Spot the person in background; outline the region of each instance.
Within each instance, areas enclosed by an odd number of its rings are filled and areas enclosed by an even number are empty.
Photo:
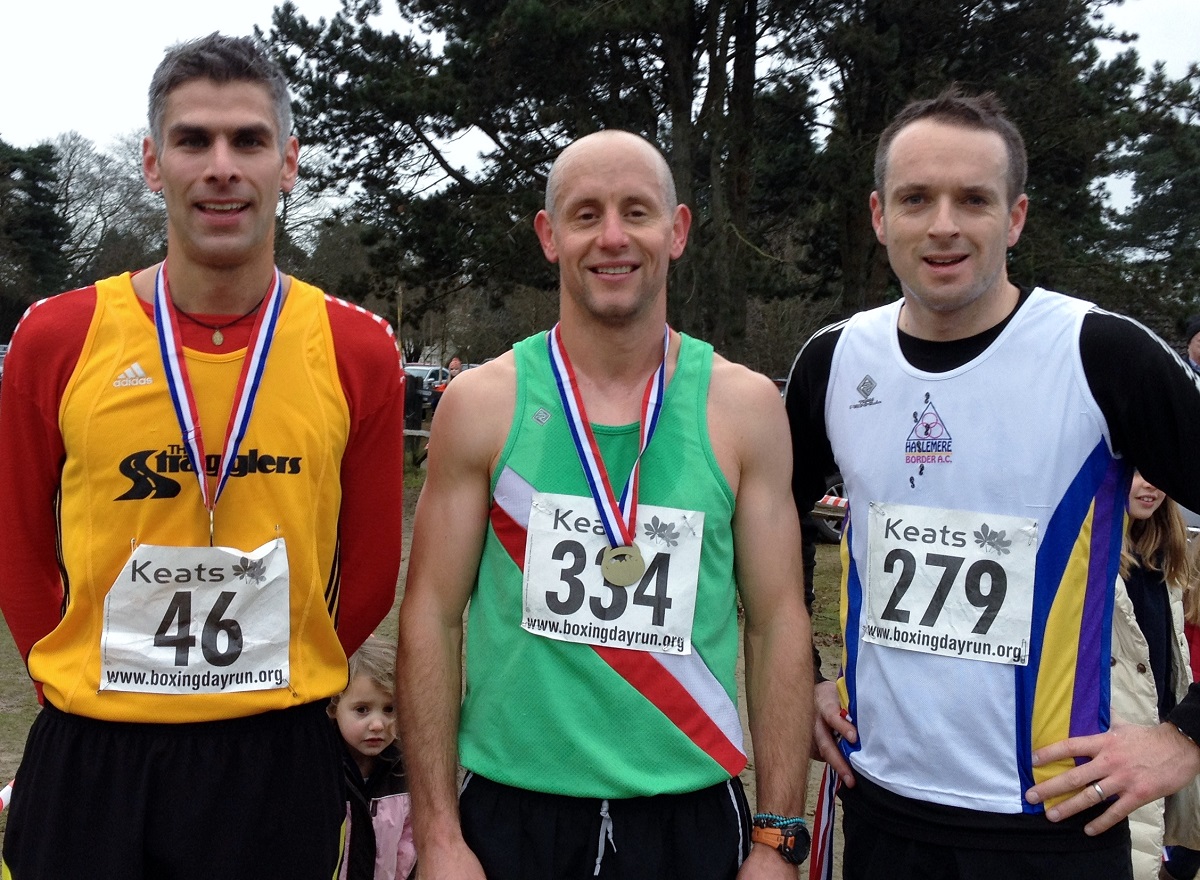
[[[1189,319],[1185,329],[1186,358],[1189,364],[1195,371],[1200,372],[1200,314]]]
[[[1183,593],[1183,624],[1185,639],[1189,650],[1190,664],[1193,682],[1200,680],[1200,542],[1193,539],[1191,543],[1191,574]],[[1190,846],[1168,845],[1165,862],[1160,872],[1160,880],[1193,880],[1200,872],[1200,848],[1193,842]],[[1197,833],[1193,827],[1179,830],[1176,835]]]
[[[1186,525],[1177,505],[1135,471],[1128,498],[1129,529],[1124,542],[1113,617],[1111,697],[1114,723],[1156,724],[1165,719],[1185,693],[1192,678],[1183,629],[1183,590],[1190,580]],[[1168,843],[1200,843],[1200,780],[1194,780],[1177,793],[1139,807],[1130,816],[1134,880],[1158,880],[1163,864],[1164,827]],[[1193,850],[1179,850],[1178,868]],[[1191,880],[1190,876],[1179,876],[1175,880]]]
[[[2,861],[5,880],[208,880],[217,876],[327,880],[336,872],[345,804],[338,738],[326,715],[327,701],[346,686],[346,662],[393,604],[401,549],[403,401],[396,340],[383,320],[276,269],[274,248],[277,200],[296,184],[299,157],[284,74],[254,39],[214,35],[170,48],[151,81],[142,174],[166,208],[167,260],[31,306],[14,333],[0,400],[0,607],[44,704],[30,731],[7,819]]]
[[[344,769],[347,783],[347,818],[343,859],[338,876],[339,880],[404,880],[412,873],[416,860],[411,821],[411,808],[404,765],[396,741],[394,698],[395,641],[372,636],[349,659],[349,686],[330,701],[329,714],[335,721],[345,747]]]

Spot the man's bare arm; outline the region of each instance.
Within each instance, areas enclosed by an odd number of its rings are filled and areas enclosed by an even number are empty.
[[[462,692],[463,615],[474,585],[488,524],[491,469],[504,443],[515,399],[515,376],[510,355],[458,376],[444,394],[432,427],[425,484],[417,507],[405,594],[401,603],[397,671],[398,720],[412,796],[415,839],[423,878],[481,878],[483,873],[462,839],[457,804],[457,734]]]
[[[791,449],[785,412],[777,391],[769,380],[719,358],[715,360],[709,410],[710,426],[718,458],[727,477],[736,475],[734,529],[736,571],[745,614],[745,644],[748,715],[756,765],[757,811],[789,816],[803,816],[813,709],[813,684],[810,623],[804,603],[799,524],[791,493]],[[769,849],[756,846],[739,877],[795,876],[795,870]]]

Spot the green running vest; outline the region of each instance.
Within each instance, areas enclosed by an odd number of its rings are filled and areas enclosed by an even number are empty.
[[[746,762],[721,766],[588,645],[553,640],[522,630],[522,570],[510,550],[523,561],[523,537],[507,551],[497,534],[496,485],[509,470],[541,492],[591,497],[552,373],[545,331],[516,344],[517,397],[512,427],[492,480],[494,508],[469,609],[467,636],[467,684],[460,724],[460,760],[465,768],[497,782],[530,790],[580,797],[620,798],[692,791],[724,781]],[[683,335],[677,368],[666,389],[657,429],[641,463],[639,503],[702,511],[705,515],[700,575],[692,633],[693,649],[711,674],[719,698],[736,707],[737,615],[732,526],[735,499],[711,449],[707,424],[707,397],[714,351],[709,344]],[[619,493],[638,453],[638,424],[615,427],[592,425],[615,491]]]

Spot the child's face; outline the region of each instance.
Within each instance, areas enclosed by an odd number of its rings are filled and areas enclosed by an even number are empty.
[[[1140,473],[1135,472],[1132,479],[1128,507],[1130,517],[1136,520],[1148,520],[1162,504],[1165,499],[1165,494],[1152,485],[1142,477]]]
[[[355,676],[339,699],[334,716],[342,736],[356,759],[373,759],[395,740],[395,716],[393,696],[367,676],[361,674]]]

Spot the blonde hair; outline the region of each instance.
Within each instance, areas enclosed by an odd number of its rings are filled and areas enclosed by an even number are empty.
[[[365,675],[375,684],[389,693],[394,692],[396,645],[394,640],[372,635],[350,656],[348,663],[348,687],[358,675]],[[331,698],[330,705],[331,710],[336,708],[342,694],[338,694]]]
[[[1184,621],[1200,627],[1200,538],[1191,543],[1190,552],[1190,576],[1184,585],[1183,594],[1183,601]]]
[[[1120,576],[1127,579],[1131,570],[1138,565],[1152,571],[1161,571],[1167,583],[1182,586],[1190,581],[1193,567],[1188,548],[1186,524],[1178,505],[1169,497],[1165,497],[1158,509],[1146,520],[1132,520],[1125,536],[1121,555]]]

